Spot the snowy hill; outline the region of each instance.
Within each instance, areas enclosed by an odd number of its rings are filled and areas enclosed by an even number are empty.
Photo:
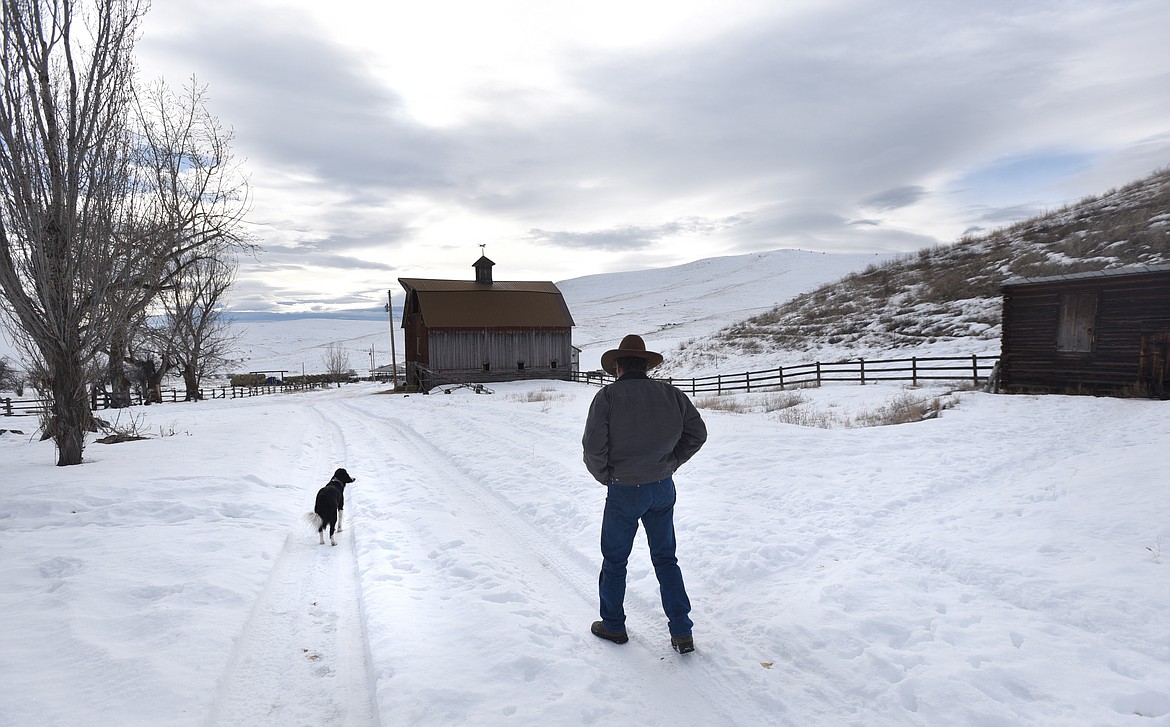
[[[582,369],[596,368],[601,352],[615,345],[625,334],[636,333],[664,351],[687,340],[708,337],[731,322],[744,319],[846,275],[895,258],[890,254],[832,254],[793,250],[774,251],[706,259],[674,267],[582,277],[558,283],[577,323],[573,336],[575,345],[582,349]]]
[[[1170,263],[1170,168],[1126,186],[1051,213],[981,235],[878,263],[796,297],[769,311],[745,319],[673,356],[675,365],[686,370],[701,365],[713,351],[724,360],[736,360],[744,370],[772,364],[776,359],[801,361],[878,355],[928,349],[932,354],[996,352],[1000,333],[1001,284],[1011,278],[1031,277]]]

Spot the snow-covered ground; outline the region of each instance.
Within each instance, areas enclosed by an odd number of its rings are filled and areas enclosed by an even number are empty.
[[[0,644],[0,723],[8,725],[448,725],[453,724],[1170,725],[1170,500],[1165,495],[1164,455],[1170,427],[1166,401],[1010,396],[848,385],[802,390],[800,407],[832,412],[838,420],[907,396],[958,398],[938,419],[896,426],[811,428],[782,423],[761,394],[741,401],[745,413],[703,410],[712,435],[706,448],[677,474],[680,558],[695,609],[697,653],[673,654],[644,545],[634,551],[628,600],[632,642],[618,647],[588,634],[596,612],[597,539],[604,494],[580,465],[579,431],[594,388],[566,383],[531,382],[495,386],[493,394],[384,395],[370,383],[310,393],[153,406],[143,412],[151,440],[89,447],[82,467],[54,468],[52,445],[9,434],[0,437],[5,507],[0,515]],[[347,491],[347,519],[338,547],[322,546],[300,520],[317,490],[339,464],[359,478]]]
[[[0,518],[0,725],[627,725],[1170,725],[1170,500],[1165,493],[1165,447],[1170,438],[1170,402],[1061,396],[996,396],[976,391],[852,384],[701,400],[710,442],[677,476],[679,556],[694,607],[696,653],[672,653],[644,544],[634,550],[627,598],[631,643],[619,646],[592,637],[603,491],[581,465],[580,434],[595,388],[558,381],[492,385],[493,394],[387,395],[375,384],[246,399],[155,405],[122,414],[151,439],[114,445],[89,444],[81,467],[56,468],[52,444],[32,437],[33,419],[1,419],[0,451],[4,472]],[[322,546],[300,518],[338,465],[354,473],[338,547]],[[598,331],[596,355],[626,332],[662,331],[661,307],[647,301],[624,310],[576,316],[581,327]],[[938,418],[902,425],[862,427],[896,404],[936,399],[946,406]]]

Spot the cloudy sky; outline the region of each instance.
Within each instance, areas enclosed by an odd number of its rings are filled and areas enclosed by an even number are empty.
[[[234,310],[301,311],[380,306],[399,277],[471,278],[483,244],[499,280],[561,280],[588,274],[665,266],[707,257],[781,248],[850,252],[910,251],[995,227],[1128,183],[1170,163],[1170,4],[1164,0],[686,0],[562,2],[558,0],[154,0],[137,47],[142,74],[181,87],[193,75],[208,88],[211,111],[234,132],[233,148],[249,174],[253,198],[248,228],[264,252],[242,260]]]

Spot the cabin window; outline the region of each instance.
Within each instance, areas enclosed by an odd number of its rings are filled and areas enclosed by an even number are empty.
[[[1093,350],[1098,298],[1096,293],[1067,293],[1061,295],[1060,318],[1057,339],[1057,351],[1071,353],[1091,352]]]
[[[518,361],[517,364],[517,370],[522,372],[525,368],[525,362],[523,361]]]
[[[551,360],[550,364],[550,368],[555,370],[556,368],[557,370],[557,360],[553,359],[555,360]]]
[[[482,365],[482,371],[487,372],[491,371],[491,366],[490,362],[486,361],[484,361]]]

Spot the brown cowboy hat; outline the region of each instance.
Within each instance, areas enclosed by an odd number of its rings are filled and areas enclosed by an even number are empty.
[[[639,335],[631,334],[623,338],[618,348],[607,351],[601,356],[601,365],[604,371],[615,376],[615,366],[616,359],[624,357],[635,357],[645,359],[647,363],[647,370],[651,369],[662,363],[663,358],[661,354],[647,350],[643,340]]]

